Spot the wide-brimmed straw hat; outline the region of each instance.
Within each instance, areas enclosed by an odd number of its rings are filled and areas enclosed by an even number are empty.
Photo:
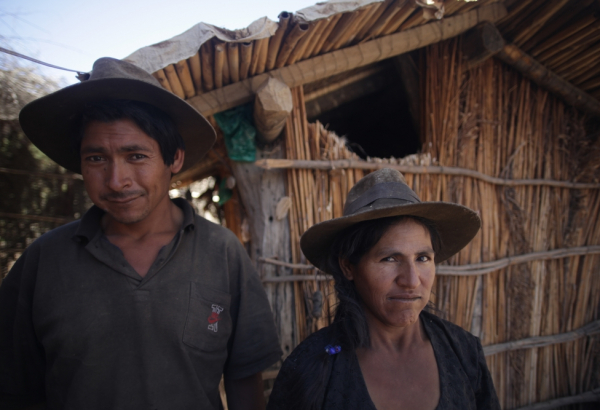
[[[69,170],[81,173],[79,156],[72,149],[71,139],[83,107],[88,103],[110,100],[131,100],[150,104],[166,113],[174,122],[185,143],[185,159],[181,171],[187,169],[206,154],[216,139],[215,131],[208,121],[192,106],[172,93],[163,88],[153,76],[135,65],[121,60],[106,57],[96,60],[92,70],[81,83],[69,86],[29,103],[21,111],[19,119],[23,130],[30,140],[45,154],[60,165]]]
[[[314,225],[303,234],[300,242],[303,253],[311,263],[323,271],[331,273],[327,265],[331,246],[338,235],[347,228],[360,222],[394,216],[416,216],[432,221],[440,236],[441,248],[435,255],[435,263],[442,262],[458,252],[470,242],[480,228],[481,222],[477,213],[465,206],[446,202],[422,202],[413,190],[408,187],[402,174],[396,170],[384,168],[363,177],[350,191],[344,207],[343,216]]]

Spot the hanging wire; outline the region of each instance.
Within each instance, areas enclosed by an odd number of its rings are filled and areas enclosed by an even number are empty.
[[[1,47],[0,48],[0,52],[6,53],[38,64],[57,69],[72,72],[78,73],[78,78],[85,75],[87,73],[84,71],[80,71],[66,68],[47,63],[11,50]]]

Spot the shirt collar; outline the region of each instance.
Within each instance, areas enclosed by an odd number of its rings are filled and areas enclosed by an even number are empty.
[[[81,220],[78,228],[73,238],[77,241],[82,241],[89,242],[96,234],[100,228],[101,219],[105,212],[105,211],[95,205],[93,205],[84,215]],[[173,203],[182,209],[183,213],[183,221],[181,229],[184,230],[193,230],[195,226],[194,210],[190,204],[183,198],[172,199]]]

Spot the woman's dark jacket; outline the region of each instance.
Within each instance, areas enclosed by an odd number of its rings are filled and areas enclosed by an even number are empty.
[[[300,344],[285,361],[277,378],[266,410],[286,410],[302,408],[298,395],[303,394],[304,386],[309,386],[313,383],[321,383],[326,386],[318,402],[322,402],[321,409],[333,410],[340,409],[348,410],[357,409],[375,410],[362,375],[355,352],[344,349],[338,354],[327,357],[325,345],[343,345],[343,341],[336,340],[337,333],[334,324],[313,334]],[[420,318],[431,341],[439,371],[440,397],[436,410],[501,409],[498,400],[479,339],[461,328],[432,314],[422,311]],[[311,372],[306,369],[315,368],[316,361],[327,361],[324,381],[320,381],[318,372]]]

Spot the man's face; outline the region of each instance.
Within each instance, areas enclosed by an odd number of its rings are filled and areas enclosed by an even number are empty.
[[[171,175],[179,171],[183,164],[184,151],[178,150],[172,165],[165,165],[158,142],[146,135],[132,120],[123,119],[108,123],[96,121],[89,123],[85,130],[81,145],[81,168],[85,187],[94,204],[106,211],[109,217],[122,224],[131,224],[142,221],[154,212],[160,212],[161,206],[169,202],[168,193]]]

